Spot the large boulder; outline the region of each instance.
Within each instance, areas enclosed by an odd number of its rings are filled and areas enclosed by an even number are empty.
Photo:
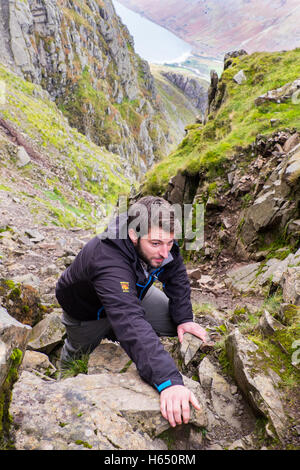
[[[119,388],[103,374],[86,376],[81,374],[75,377],[59,381],[46,382],[30,372],[24,371],[15,386],[10,410],[15,427],[15,446],[17,450],[82,450],[86,449],[99,450],[133,450],[166,448],[161,442],[153,443],[147,435],[135,430],[123,416],[118,407],[118,400],[113,404],[110,394],[121,390],[126,391],[126,384]],[[136,396],[140,393],[136,391],[132,394]],[[105,390],[106,386],[105,396],[101,395]]]
[[[150,439],[155,437],[171,426],[162,416],[160,412],[159,396],[156,390],[141,380],[137,373],[118,374],[108,373],[86,375],[82,374],[64,380],[47,382],[28,372],[24,371],[14,388],[11,409],[13,420],[16,426],[15,433],[15,444],[17,449],[81,449],[85,447],[100,450],[117,448],[122,449],[133,450],[165,448],[160,442],[156,443]],[[205,411],[205,402],[200,411],[192,409],[191,423],[201,428],[207,426],[207,419]],[[201,403],[201,393],[199,384],[185,378],[186,383],[193,391]]]
[[[236,83],[240,85],[245,81],[247,80],[247,78],[244,71],[242,70],[241,70],[236,74],[234,75],[233,79]]]
[[[225,279],[225,283],[227,287],[235,291],[240,292],[249,292],[256,291],[255,282],[257,278],[257,274],[260,267],[260,263],[251,263],[229,270]]]

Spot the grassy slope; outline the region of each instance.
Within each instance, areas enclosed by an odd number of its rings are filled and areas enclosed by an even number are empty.
[[[256,53],[235,59],[232,67],[224,71],[220,82],[226,85],[226,99],[214,117],[210,116],[205,126],[194,125],[189,127],[189,132],[175,151],[160,163],[155,166],[145,177],[143,188],[143,193],[162,193],[171,177],[181,170],[194,174],[201,170],[208,171],[208,176],[214,177],[218,172],[222,171],[222,164],[236,152],[238,146],[246,147],[254,141],[257,134],[269,134],[281,128],[300,128],[300,109],[299,104],[294,104],[289,101],[282,104],[271,103],[256,107],[254,103],[255,99],[268,91],[279,87],[300,77],[300,49],[286,52],[266,53]],[[248,80],[241,85],[236,84],[233,80],[233,76],[243,68]],[[276,127],[271,127],[270,118],[278,119]]]
[[[66,119],[41,88],[20,78],[4,67],[0,65],[0,81],[5,84],[5,103],[0,105],[0,116],[14,125],[41,154],[44,161],[42,166],[38,166],[32,158],[31,163],[22,168],[17,167],[14,152],[9,152],[14,146],[7,141],[4,137],[0,139],[1,160],[0,185],[1,190],[12,191],[15,196],[21,196],[25,204],[29,204],[31,212],[36,214],[37,220],[44,219],[44,223],[52,222],[58,225],[69,226],[93,226],[97,221],[97,210],[107,204],[115,204],[120,193],[128,193],[131,184],[124,175],[124,169],[126,162],[122,162],[119,157],[94,144],[74,128],[70,127]],[[22,183],[25,179],[36,192],[35,198],[27,194]]]

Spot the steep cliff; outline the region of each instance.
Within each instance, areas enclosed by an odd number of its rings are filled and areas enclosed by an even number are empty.
[[[166,70],[161,73],[168,79],[168,80],[178,87],[191,102],[195,108],[199,109],[199,112],[204,115],[206,111],[208,97],[207,93],[208,83],[205,81],[200,79],[195,76],[192,76],[181,71],[179,72],[174,71],[170,70]]]
[[[170,145],[167,126],[164,121],[163,112],[148,64],[135,54],[133,40],[127,29],[116,16],[114,8],[110,0],[65,0],[58,2],[51,0],[11,0],[7,2],[2,0],[0,4],[1,35],[0,60],[28,80],[40,85],[49,92],[50,96],[57,103],[72,125],[98,145],[102,146],[128,160],[136,176],[145,171],[154,161],[167,153]]]
[[[151,64],[151,72],[154,77],[157,90],[165,110],[164,114],[168,125],[171,139],[174,143],[173,150],[178,146],[185,135],[186,126],[193,124],[195,120],[202,117],[205,113],[207,108],[208,92],[208,82],[200,79],[193,74],[186,72],[183,68],[172,67],[154,64]]]

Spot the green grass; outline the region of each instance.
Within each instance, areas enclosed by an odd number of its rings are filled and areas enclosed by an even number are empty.
[[[215,115],[211,115],[204,126],[191,126],[188,133],[176,150],[144,176],[143,193],[163,193],[170,178],[176,174],[178,170],[192,174],[202,171],[207,172],[207,176],[212,179],[223,173],[229,158],[235,156],[238,147],[246,148],[253,142],[258,134],[268,135],[279,129],[300,127],[300,104],[293,104],[291,100],[281,104],[271,103],[256,107],[255,99],[268,91],[282,86],[300,77],[300,49],[286,52],[264,53],[258,53],[234,59],[232,67],[227,69],[223,72],[219,87],[226,86],[225,100]],[[241,68],[245,72],[247,79],[242,85],[235,84],[233,77]],[[273,117],[279,120],[276,126],[272,127],[270,121]]]
[[[85,354],[80,357],[80,358],[68,361],[64,361],[63,365],[61,369],[61,376],[63,379],[76,376],[79,374],[87,374],[88,372],[88,365],[89,355]]]

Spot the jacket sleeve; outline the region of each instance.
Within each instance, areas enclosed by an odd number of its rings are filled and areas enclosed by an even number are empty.
[[[92,281],[95,289],[99,297],[116,336],[121,345],[135,364],[140,375],[143,379],[153,386],[160,392],[169,386],[177,384],[183,385],[183,380],[172,358],[164,349],[158,337],[150,324],[144,318],[145,313],[140,301],[137,296],[135,276],[130,265],[125,260],[116,266],[112,259],[112,265],[106,267],[102,267]]]
[[[169,267],[163,279],[163,289],[169,300],[169,312],[175,324],[178,325],[184,323],[193,321],[193,313],[190,295],[191,294],[190,283],[187,274],[186,269],[181,256],[179,256],[178,261]]]

